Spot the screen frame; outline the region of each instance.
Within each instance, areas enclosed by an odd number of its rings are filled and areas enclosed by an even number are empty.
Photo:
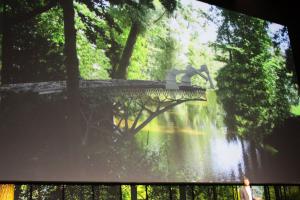
[[[292,49],[293,53],[293,57],[295,64],[295,70],[297,77],[299,88],[300,86],[300,68],[296,66],[300,63],[300,56],[296,56],[300,54],[300,44],[296,42],[300,40],[300,31],[295,27],[297,26],[295,20],[296,15],[300,18],[300,14],[295,14],[298,12],[293,12],[293,14],[291,15],[286,14],[291,12],[293,5],[291,2],[281,1],[281,3],[285,5],[283,10],[280,10],[280,7],[276,6],[273,9],[269,10],[271,3],[269,0],[264,3],[262,3],[256,0],[247,0],[246,3],[242,3],[242,0],[235,1],[231,0],[230,1],[214,0],[202,0],[199,2],[204,2],[213,5],[221,7],[236,12],[245,14],[250,17],[255,17],[272,22],[278,23],[282,25],[287,26]],[[195,183],[191,182],[177,183],[179,182],[174,183],[154,182],[119,182],[121,183],[113,182],[64,182],[34,181],[30,181],[26,182],[20,181],[0,181],[0,183],[7,183],[24,184],[28,183],[45,184],[45,183],[58,184],[64,183],[69,184],[94,184],[98,183],[103,184],[120,184],[124,185],[129,184],[135,184],[158,185],[182,185],[180,184],[189,185],[232,185],[241,184],[238,182],[233,182],[229,183],[225,182],[219,182],[207,183],[199,182]],[[253,182],[252,185],[299,185],[300,183],[266,183],[262,184]],[[286,13],[281,15],[276,15],[276,13],[281,13]],[[290,8],[291,10],[287,9],[286,7]],[[265,5],[260,7],[261,4]]]

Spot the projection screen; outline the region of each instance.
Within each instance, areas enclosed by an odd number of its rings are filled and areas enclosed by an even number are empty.
[[[249,177],[252,183],[300,183],[300,159],[299,152],[300,115],[299,90],[287,27],[245,15],[194,0],[148,1],[75,1],[71,4],[59,5],[50,0],[33,3],[22,3],[18,1],[7,1],[3,11],[4,30],[1,38],[0,137],[0,181],[36,181],[146,183],[239,183],[244,176]]]

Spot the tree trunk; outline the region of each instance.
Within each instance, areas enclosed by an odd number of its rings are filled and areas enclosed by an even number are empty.
[[[240,170],[239,174],[241,177],[244,173],[247,177],[250,173],[249,158],[247,152],[248,154],[248,149],[246,149],[245,144],[245,142],[243,138],[241,138],[241,144],[242,148],[243,158],[245,165],[245,173],[242,172],[242,170]]]
[[[17,184],[16,186],[15,184],[14,198],[14,199],[18,200],[20,196],[20,191],[21,193],[20,188],[21,190],[21,185]]]
[[[186,186],[182,185],[180,185],[179,188],[180,200],[186,200]]]
[[[95,185],[91,185],[91,199],[94,200],[95,200]]]
[[[131,200],[137,200],[137,189],[136,185],[132,185],[130,186],[131,190]]]
[[[74,9],[73,0],[60,0],[60,4],[63,10],[64,24],[64,38],[65,36],[64,53],[65,59],[64,61],[66,69],[67,75],[67,94],[68,98],[66,102],[66,134],[64,138],[66,143],[66,151],[69,156],[68,157],[69,160],[65,162],[68,169],[69,176],[85,178],[87,172],[85,167],[86,165],[84,154],[82,150],[81,139],[82,141],[82,122],[80,112],[80,105],[79,82],[79,62],[77,57],[76,44],[76,35],[74,13]],[[82,166],[80,167],[73,167],[75,166]]]
[[[264,199],[266,200],[270,200],[270,197],[269,186],[264,186]]]
[[[190,186],[191,190],[191,199],[194,200],[195,199],[194,190],[194,185],[192,185]]]
[[[29,200],[32,200],[33,198],[33,185],[29,185],[29,195],[28,193],[29,197]]]
[[[61,185],[61,199],[64,200],[65,200],[65,185]]]
[[[122,200],[122,185],[119,185],[119,200]]]
[[[282,186],[283,188],[283,196],[285,200],[287,200],[287,190],[286,192],[287,186]]]
[[[149,199],[148,192],[148,185],[145,185],[146,199],[147,200]]]
[[[140,26],[139,22],[133,22],[131,27],[130,32],[127,39],[126,44],[125,46],[116,71],[115,74],[112,75],[112,78],[123,79],[127,79],[127,70],[129,65],[130,59],[132,55],[134,48],[134,46],[137,40],[138,36],[140,32]]]
[[[258,159],[256,151],[256,146],[254,141],[253,143],[252,139],[249,144],[250,144],[249,149],[251,159],[252,163],[252,166],[250,166],[251,168],[251,174],[258,174],[259,172],[259,166]]]
[[[84,188],[84,185],[80,185],[78,186],[79,188],[79,200],[84,200],[84,190],[83,192]]]
[[[217,200],[217,189],[215,185],[212,186],[213,192],[213,200]]]
[[[100,194],[100,187],[97,183],[97,185],[93,185],[94,191],[94,199],[92,200],[99,200]]]
[[[282,194],[281,196],[280,186],[274,186],[276,200],[282,200]]]
[[[232,52],[229,48],[228,52],[229,50],[229,61],[231,65],[233,62],[233,57]],[[230,38],[230,34],[228,30],[227,31],[226,35],[228,44],[231,44]]]
[[[64,30],[65,44],[64,49],[65,61],[65,65],[67,73],[67,86],[68,92],[71,98],[75,97],[76,98],[78,94],[79,90],[79,62],[77,57],[76,42],[76,33],[74,15],[74,9],[73,0],[60,0],[60,3],[63,9],[64,23]]]
[[[172,200],[173,199],[172,195],[173,197],[172,192],[172,186],[167,187],[169,188],[169,200]]]

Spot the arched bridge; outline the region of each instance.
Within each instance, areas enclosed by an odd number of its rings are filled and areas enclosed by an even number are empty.
[[[155,118],[159,115],[170,110],[180,104],[191,101],[206,101],[206,89],[200,87],[188,86],[183,87],[179,85],[179,89],[166,89],[166,81],[124,80],[80,80],[80,86],[81,106],[80,110],[82,117],[86,125],[85,133],[83,133],[82,143],[86,145],[91,132],[113,132],[120,136],[132,137],[136,134]],[[46,96],[58,95],[66,91],[66,81],[57,81],[53,82],[24,83],[4,85],[0,86],[0,99],[11,94],[34,93],[41,97]]]
[[[166,85],[165,81],[154,81],[132,80],[113,79],[111,80],[80,80],[80,90],[84,92],[85,91],[97,91],[98,94],[114,97],[118,96],[129,97],[157,96],[165,96],[166,98],[185,99],[190,99],[190,98],[202,100],[206,100],[205,95],[206,89],[200,87],[190,86],[183,86],[176,90],[166,89]],[[26,83],[9,84],[0,86],[0,95],[4,94],[15,93],[15,94],[29,92],[36,93],[40,95],[45,95],[49,94],[60,93],[66,90],[66,81],[52,81],[48,82]]]

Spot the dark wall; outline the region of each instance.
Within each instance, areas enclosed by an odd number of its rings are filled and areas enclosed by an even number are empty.
[[[300,8],[297,4],[297,1],[289,0],[201,0],[201,1],[218,6],[239,12],[252,16],[261,18],[266,20],[284,25],[288,27],[294,57],[296,65],[296,69],[299,83],[300,83],[300,38],[300,32],[297,28],[297,24],[299,27],[299,20],[297,21],[300,17]]]

